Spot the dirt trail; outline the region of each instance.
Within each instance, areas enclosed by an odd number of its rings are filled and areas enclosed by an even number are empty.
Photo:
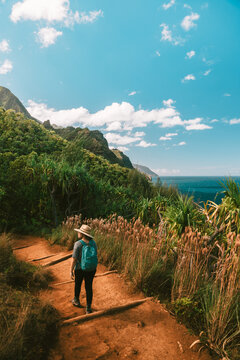
[[[71,325],[61,328],[59,342],[56,348],[51,354],[49,360],[73,360],[100,359],[104,360],[113,359],[162,360],[199,360],[199,354],[188,348],[196,340],[184,326],[177,323],[158,301],[148,301],[135,308],[116,314],[94,319],[85,323]],[[145,297],[142,293],[133,292],[130,285],[125,282],[117,273],[95,278],[93,285],[94,292],[93,305],[94,310],[102,310],[110,307],[127,303]],[[55,278],[49,289],[41,292],[40,298],[48,301],[59,310],[62,320],[85,314],[85,309],[73,307],[71,301],[73,294],[73,283],[57,286],[53,284],[69,280],[71,258],[51,267]],[[59,246],[49,246],[46,240],[34,237],[15,238],[14,246],[23,246],[28,244],[32,246],[14,251],[17,257],[26,261],[58,253],[58,255],[36,262],[42,265],[63,255],[69,253]],[[86,302],[84,283],[81,293],[81,302],[84,306]],[[201,353],[200,360],[211,360],[206,350]],[[106,267],[98,265],[97,274],[107,271]]]

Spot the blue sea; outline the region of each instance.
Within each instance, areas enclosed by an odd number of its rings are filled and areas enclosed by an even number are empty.
[[[180,192],[184,194],[193,195],[196,202],[198,202],[210,200],[219,203],[224,195],[220,193],[224,190],[221,183],[225,182],[226,178],[222,177],[191,176],[161,176],[160,179],[163,184],[172,185],[176,186]],[[233,180],[240,184],[240,177],[232,177]],[[157,178],[153,178],[153,182],[156,182]]]

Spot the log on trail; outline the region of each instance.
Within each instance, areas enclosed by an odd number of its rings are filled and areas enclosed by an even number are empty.
[[[70,325],[74,323],[81,323],[103,316],[111,315],[137,306],[147,301],[152,299],[151,297],[143,299],[134,301],[133,301],[123,305],[112,307],[111,308],[99,311],[93,313],[75,317],[67,320],[62,321],[62,326],[66,326]]]
[[[12,248],[12,250],[17,250],[27,248],[33,245],[25,245],[27,246],[23,246]]]
[[[117,270],[112,270],[114,271],[109,271],[104,273],[96,274],[95,277],[100,277],[115,273],[117,273]],[[66,284],[74,282],[74,280],[69,280],[67,281],[66,281],[58,283],[53,284],[52,286],[57,286]]]
[[[47,263],[42,265],[43,267],[47,267],[52,266],[68,259],[72,257],[72,253],[68,255],[66,255],[60,258]]]
[[[57,253],[55,254],[49,255],[39,258],[31,259],[27,261],[31,262],[38,261],[52,257],[58,255]]]

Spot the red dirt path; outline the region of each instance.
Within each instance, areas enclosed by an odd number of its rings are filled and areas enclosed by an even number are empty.
[[[129,359],[144,360],[211,360],[207,350],[202,351],[201,355],[189,349],[190,345],[196,340],[183,325],[178,324],[159,302],[151,300],[137,307],[120,313],[99,318],[80,324],[71,325],[61,328],[59,341],[55,349],[51,352],[49,360],[101,360]],[[144,294],[134,292],[129,284],[124,281],[118,273],[95,278],[93,285],[93,310],[100,310],[127,303],[134,300],[144,298]],[[71,303],[74,287],[73,283],[57,286],[53,284],[69,280],[71,258],[51,267],[55,279],[48,290],[41,291],[39,295],[41,299],[49,302],[58,309],[62,318],[66,319],[85,314],[85,309],[73,307]],[[18,258],[26,261],[45,256],[58,253],[59,255],[37,262],[42,265],[69,252],[59,246],[50,246],[46,240],[34,237],[25,237],[14,239],[14,246],[31,245],[26,248],[14,251]],[[81,294],[81,304],[86,303],[84,283]],[[103,265],[99,265],[96,273],[102,273],[108,270]]]

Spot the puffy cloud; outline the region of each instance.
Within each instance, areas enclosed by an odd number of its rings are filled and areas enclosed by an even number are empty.
[[[124,135],[122,136],[118,134],[112,133],[107,133],[105,136],[106,140],[107,138],[108,143],[113,144],[122,145],[126,145],[139,141],[140,139],[139,137],[135,137],[127,135]]]
[[[189,74],[185,76],[182,80],[182,82],[184,82],[192,80],[196,80],[195,76],[193,74]]]
[[[95,113],[90,114],[88,110],[82,107],[64,110],[56,110],[53,108],[48,108],[46,104],[41,103],[37,103],[31,100],[29,100],[27,109],[31,114],[34,117],[42,121],[49,120],[57,125],[64,126],[82,126],[97,127],[97,128],[106,126],[109,132],[109,127],[115,130],[131,130],[134,128],[146,127],[150,123],[158,124],[164,128],[170,128],[178,125],[183,126],[184,122],[181,120],[179,112],[173,107],[164,108],[149,110],[135,110],[134,106],[127,102],[118,103],[114,103]]]
[[[161,55],[159,51],[157,51],[155,52],[158,57],[162,56]]]
[[[186,4],[185,3],[183,7],[191,10],[192,8],[190,5]]]
[[[156,144],[150,143],[145,142],[147,141],[141,140],[139,144],[136,144],[136,146],[140,147],[144,147],[144,148],[156,146]]]
[[[222,96],[229,97],[232,95],[228,93],[226,93]]]
[[[208,76],[211,72],[213,70],[210,69],[206,71],[205,71],[203,75],[206,76]]]
[[[11,51],[9,44],[9,42],[5,39],[3,39],[0,43],[0,52],[7,52]]]
[[[63,33],[61,31],[57,31],[55,28],[49,27],[44,27],[46,28],[41,28],[36,35],[37,35],[37,39],[42,45],[42,47],[48,47],[51,45],[55,44],[56,41],[59,36],[62,36]]]
[[[185,40],[180,37],[173,37],[172,32],[173,31],[169,30],[169,26],[164,23],[163,23],[159,26],[162,27],[161,35],[161,41],[168,41],[174,45],[179,45],[183,44]]]
[[[194,50],[192,50],[186,53],[186,58],[190,59],[196,55],[194,54],[196,54]]]
[[[126,102],[118,103],[113,103],[105,108],[94,113],[90,113],[86,108],[82,107],[63,110],[57,110],[53,108],[49,108],[45,103],[37,103],[29,99],[27,109],[31,115],[41,121],[50,120],[51,123],[60,126],[75,126],[96,128],[102,131],[107,131],[107,139],[111,144],[115,144],[120,146],[124,146],[131,143],[141,142],[146,134],[142,131],[138,131],[132,134],[132,130],[136,128],[142,128],[146,127],[150,124],[156,124],[163,128],[172,128],[176,126],[184,127],[188,130],[198,130],[211,129],[211,127],[202,123],[203,118],[199,118],[188,120],[182,120],[179,112],[173,107],[148,110],[136,110],[131,104]],[[160,139],[162,141],[167,140],[171,140],[173,136],[177,136],[177,132],[170,132]],[[114,132],[127,132],[127,134],[121,135]],[[147,143],[141,143],[141,146],[151,146]]]
[[[240,124],[240,117],[239,119],[235,118],[233,119],[232,119],[228,122],[232,125],[237,124]]]
[[[45,20],[49,22],[55,22],[53,21],[61,22],[67,19],[70,7],[69,0],[22,0],[24,1],[19,1],[13,5],[11,13],[10,18],[15,23],[21,20],[30,20],[34,21]]]
[[[7,73],[12,71],[13,66],[11,61],[7,60],[6,59],[0,67],[0,75],[4,75],[7,74]]]
[[[203,124],[200,122],[204,119],[200,118],[196,118],[194,119],[193,119],[185,121],[186,126],[186,130],[190,131],[191,130],[199,130],[212,129],[212,127],[205,124]]]
[[[103,16],[103,11],[101,10],[90,11],[89,13],[76,11],[74,14],[70,8],[70,0],[24,0],[23,1],[19,1],[12,6],[12,10],[11,12],[10,19],[15,23],[21,20],[41,21],[42,20],[46,21],[49,23],[58,22],[66,26],[70,26],[76,23],[81,24],[94,22],[98,17]]]
[[[163,105],[167,107],[172,107],[173,105],[176,101],[172,100],[174,99],[169,99],[167,100],[163,100]]]
[[[167,25],[163,23],[164,24],[159,25],[163,28],[161,33],[162,35],[161,40],[166,41],[173,42],[172,31],[170,30],[169,29],[168,25]]]
[[[170,0],[170,2],[166,4],[164,3],[162,6],[164,10],[166,10],[173,6],[175,4],[175,0]]]
[[[128,96],[134,96],[136,93],[136,91],[133,91],[129,93]]]
[[[181,25],[182,27],[185,31],[189,31],[191,28],[196,27],[196,24],[193,22],[196,21],[200,18],[200,15],[196,13],[191,13],[191,15],[185,16],[183,20],[182,21]]]

